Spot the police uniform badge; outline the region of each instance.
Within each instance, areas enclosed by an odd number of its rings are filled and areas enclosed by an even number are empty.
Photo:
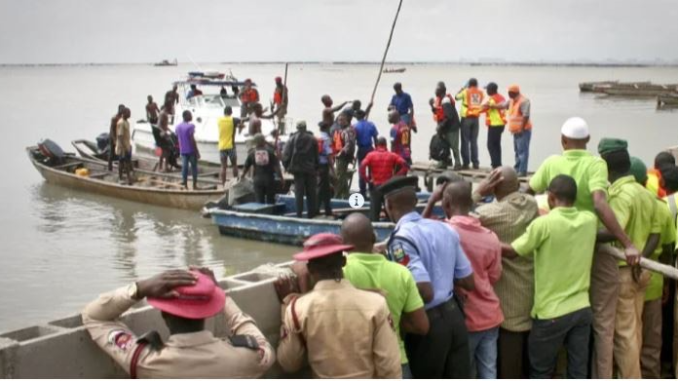
[[[133,336],[129,333],[123,330],[114,330],[109,333],[107,340],[108,344],[115,346],[118,350],[123,351],[127,351],[134,343]]]
[[[400,243],[395,243],[392,250],[392,254],[395,262],[396,262],[404,266],[407,266],[409,262],[410,258],[409,257],[405,251],[402,244]]]

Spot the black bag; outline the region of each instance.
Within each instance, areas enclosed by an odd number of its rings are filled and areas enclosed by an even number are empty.
[[[447,161],[450,157],[450,146],[448,142],[439,134],[434,134],[431,140],[429,148],[429,155],[430,159],[437,161]]]

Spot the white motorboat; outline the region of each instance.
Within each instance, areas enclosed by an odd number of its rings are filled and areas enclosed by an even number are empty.
[[[215,72],[191,72],[186,79],[174,82],[178,87],[179,103],[175,105],[175,115],[170,127],[172,131],[181,121],[181,116],[184,110],[192,111],[195,128],[195,137],[201,156],[201,161],[214,164],[220,164],[220,157],[218,147],[218,118],[224,115],[224,106],[231,106],[235,117],[241,117],[241,102],[237,95],[246,84],[231,75]],[[137,151],[154,152],[156,147],[151,125],[144,121],[138,121],[133,128],[132,138]],[[235,142],[239,165],[243,165],[248,151],[248,141],[252,138],[248,133],[248,127],[239,132],[236,130]],[[271,144],[276,144],[272,132],[278,129],[273,119],[262,119],[261,130]],[[188,97],[192,85],[196,85],[203,94],[198,96]],[[287,139],[287,135],[283,134],[278,139],[278,144],[283,144]],[[285,123],[288,127],[291,123],[288,119]]]

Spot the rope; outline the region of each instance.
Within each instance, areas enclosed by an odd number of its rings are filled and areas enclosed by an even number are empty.
[[[390,32],[390,33],[381,63],[377,79],[370,99],[370,103],[373,103],[376,93],[378,85],[379,85],[387,55],[391,44],[395,28],[398,18],[403,2],[403,0],[400,0]]]

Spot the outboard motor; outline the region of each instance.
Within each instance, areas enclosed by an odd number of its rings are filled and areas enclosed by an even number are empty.
[[[47,159],[48,163],[56,165],[62,163],[66,155],[59,145],[49,139],[42,139],[38,144],[38,148],[43,156]]]
[[[109,133],[102,133],[96,137],[96,141],[98,149],[101,152],[108,152],[110,145],[110,137]]]

